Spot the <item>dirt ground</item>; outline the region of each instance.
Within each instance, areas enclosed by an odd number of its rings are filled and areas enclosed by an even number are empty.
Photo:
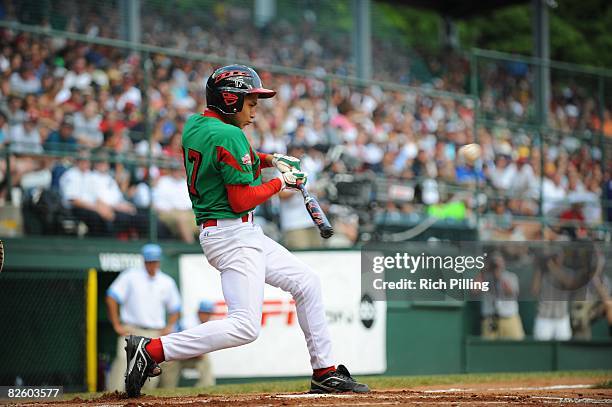
[[[137,399],[127,399],[123,393],[109,393],[92,400],[75,399],[56,403],[38,403],[20,404],[20,406],[29,405],[37,407],[46,406],[61,406],[68,407],[73,405],[100,406],[123,406],[128,407],[145,406],[149,407],[160,406],[249,406],[377,406],[381,405],[402,406],[425,405],[477,406],[482,405],[502,405],[507,404],[536,406],[545,405],[612,405],[612,389],[594,389],[590,387],[596,382],[578,378],[574,379],[563,379],[484,383],[453,386],[431,386],[414,388],[403,390],[385,390],[377,389],[365,395],[311,395],[303,393],[221,395],[210,395],[202,394],[195,396],[159,397],[144,395]]]

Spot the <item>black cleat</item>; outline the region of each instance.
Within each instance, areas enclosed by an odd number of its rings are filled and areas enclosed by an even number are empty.
[[[347,368],[343,365],[339,365],[335,371],[326,374],[318,378],[312,377],[310,393],[333,393],[346,392],[365,393],[370,391],[369,387],[365,384],[356,382],[351,376]]]
[[[126,339],[127,367],[125,375],[125,386],[128,397],[136,397],[140,396],[140,392],[148,377],[154,377],[161,374],[161,369],[157,363],[150,357],[145,348],[145,347],[152,339],[139,336],[130,335]]]

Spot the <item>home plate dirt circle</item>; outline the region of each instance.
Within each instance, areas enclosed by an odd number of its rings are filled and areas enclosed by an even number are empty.
[[[89,401],[78,398],[57,403],[32,403],[19,405],[44,406],[70,406],[74,405],[99,406],[159,407],[164,406],[248,406],[385,406],[444,405],[448,406],[511,405],[545,406],[558,405],[586,406],[599,405],[612,405],[612,389],[592,389],[593,383],[583,383],[565,380],[561,383],[534,380],[530,382],[481,383],[452,386],[427,386],[404,390],[375,390],[370,393],[358,395],[354,394],[324,395],[301,393],[216,395],[201,394],[194,396],[184,396],[162,397],[146,395],[136,399],[127,399],[124,393],[108,393]]]

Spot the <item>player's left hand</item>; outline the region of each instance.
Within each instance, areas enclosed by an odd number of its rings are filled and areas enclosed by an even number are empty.
[[[272,164],[282,173],[290,172],[294,170],[301,170],[300,164],[300,160],[298,158],[277,153],[276,152],[273,156]]]

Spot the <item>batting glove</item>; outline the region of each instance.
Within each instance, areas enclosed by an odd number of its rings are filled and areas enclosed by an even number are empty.
[[[300,161],[297,157],[288,156],[277,153],[273,154],[273,158],[274,157],[272,161],[273,165],[282,173],[290,172],[294,170],[300,170]]]
[[[307,173],[300,171],[293,171],[287,172],[281,174],[279,178],[283,185],[282,189],[288,188],[289,189],[298,189],[298,185],[305,185],[307,182]]]

